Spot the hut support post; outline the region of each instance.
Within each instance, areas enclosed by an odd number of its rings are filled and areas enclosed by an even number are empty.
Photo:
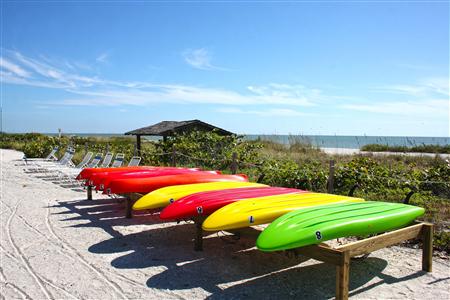
[[[136,145],[137,155],[140,155],[141,153],[141,137],[140,135],[136,135]]]

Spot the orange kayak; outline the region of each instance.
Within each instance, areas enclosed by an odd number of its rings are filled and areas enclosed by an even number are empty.
[[[148,178],[117,179],[110,182],[108,188],[104,190],[104,193],[113,194],[141,193],[145,194],[157,189],[168,186],[190,184],[198,183],[217,182],[231,181],[238,182],[248,182],[248,178],[245,174],[231,175],[225,175],[199,172],[189,174],[184,174],[160,176]]]
[[[109,174],[113,173],[122,172],[139,172],[151,170],[173,169],[178,169],[175,167],[167,167],[145,166],[134,166],[132,167],[128,167],[106,168],[86,168],[81,171],[76,178],[76,179],[81,180],[89,180],[91,176],[101,173]]]
[[[98,187],[106,181],[110,181],[115,179],[128,178],[150,177],[154,174],[165,175],[169,175],[189,173],[201,171],[200,169],[178,168],[161,168],[159,169],[147,169],[130,171],[110,172],[100,172],[92,174],[89,179],[86,183],[87,185],[94,186]]]
[[[92,175],[96,173],[106,172],[110,172],[131,171],[149,169],[153,169],[158,167],[146,166],[136,166],[134,167],[127,167],[107,168],[85,168],[77,175],[76,179],[79,180],[88,180]]]
[[[163,170],[151,171],[128,173],[121,173],[117,177],[116,174],[111,174],[114,176],[109,176],[100,180],[96,181],[98,184],[92,184],[96,186],[96,190],[104,190],[110,187],[111,182],[117,179],[136,179],[156,177],[172,175],[191,174],[195,173],[196,174],[202,173],[209,174],[220,174],[220,171],[206,171],[186,169],[174,170]]]

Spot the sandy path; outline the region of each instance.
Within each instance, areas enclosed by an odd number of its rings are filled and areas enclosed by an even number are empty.
[[[21,152],[1,150],[2,163],[0,221],[1,225],[0,248],[1,257],[0,274],[1,299],[113,299],[160,298],[166,299],[217,298],[332,298],[334,294],[335,268],[313,260],[292,259],[280,254],[265,254],[253,248],[254,241],[247,239],[235,240],[214,235],[205,241],[205,252],[194,252],[192,248],[193,226],[189,224],[160,223],[157,215],[138,216],[131,220],[124,219],[122,204],[97,194],[92,201],[85,200],[85,192],[72,190],[23,172],[22,168],[14,166],[13,159],[21,158]],[[437,257],[434,262],[434,273],[428,274],[420,271],[422,251],[400,247],[394,247],[378,251],[365,260],[352,262],[351,273],[350,295],[356,299],[450,299],[450,263]]]

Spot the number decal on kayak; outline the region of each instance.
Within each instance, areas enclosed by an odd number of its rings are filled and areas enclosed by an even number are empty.
[[[253,216],[250,216],[249,219],[249,223],[251,224],[255,222],[253,221],[255,221]]]
[[[199,215],[203,213],[203,208],[200,206],[196,208]]]
[[[171,197],[169,200],[169,203],[173,203],[174,201],[173,197],[172,199]]]
[[[316,231],[315,233],[316,237],[317,240],[321,240],[322,239],[322,235],[320,231]]]

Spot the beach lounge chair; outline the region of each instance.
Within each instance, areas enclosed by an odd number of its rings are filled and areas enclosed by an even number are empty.
[[[123,163],[124,159],[124,154],[122,153],[117,153],[115,158],[111,166],[112,168],[121,167]]]
[[[55,146],[48,155],[44,158],[27,158],[25,154],[22,160],[21,158],[22,164],[16,164],[16,166],[22,165],[20,166],[31,164],[29,163],[33,163],[43,161],[57,161],[58,159],[56,156],[56,152],[58,151],[59,147],[57,146]]]
[[[69,176],[77,174],[84,168],[96,168],[99,164],[102,159],[102,155],[101,153],[97,153],[90,163],[89,161],[92,156],[92,152],[88,152],[82,162],[75,167],[67,167],[59,169],[58,171],[64,175]]]
[[[142,157],[137,156],[133,156],[135,157],[132,157],[128,164],[129,167],[134,166],[138,166],[140,164],[141,158]]]
[[[109,152],[108,152],[105,156],[102,162],[99,167],[101,168],[105,168],[109,167],[109,166],[111,163],[113,157],[113,153]]]
[[[93,153],[91,152],[87,152],[85,156],[82,160],[76,167],[77,168],[83,168],[88,164],[91,159],[93,155]]]
[[[50,171],[54,169],[60,168],[64,166],[74,166],[72,159],[75,153],[75,149],[71,147],[68,147],[65,153],[61,158],[60,160],[56,161],[40,161],[35,163],[31,165],[31,164],[27,165],[27,168],[23,168],[26,173],[45,173]]]
[[[96,168],[99,164],[102,159],[102,155],[101,153],[97,153],[95,157],[94,157],[92,161],[85,166],[87,168]],[[79,169],[78,171],[80,171]]]
[[[89,161],[92,156],[92,152],[88,152],[85,156],[81,163],[74,167],[66,167],[58,169],[53,169],[58,172],[50,179],[57,180],[53,182],[56,184],[63,183],[69,183],[79,185],[79,182],[75,181],[76,175],[84,168],[96,168],[99,164],[102,159],[102,153],[97,153],[90,163]],[[63,186],[66,187],[68,186]]]
[[[93,155],[93,153],[91,152],[87,152],[80,163],[74,167],[72,169],[71,165],[67,166],[61,166],[60,168],[54,167],[48,168],[46,172],[43,170],[44,173],[49,173],[49,172],[54,173],[56,174],[40,177],[42,179],[50,179],[54,180],[65,176],[66,170],[73,170],[71,169],[80,170],[86,167],[91,159]]]

